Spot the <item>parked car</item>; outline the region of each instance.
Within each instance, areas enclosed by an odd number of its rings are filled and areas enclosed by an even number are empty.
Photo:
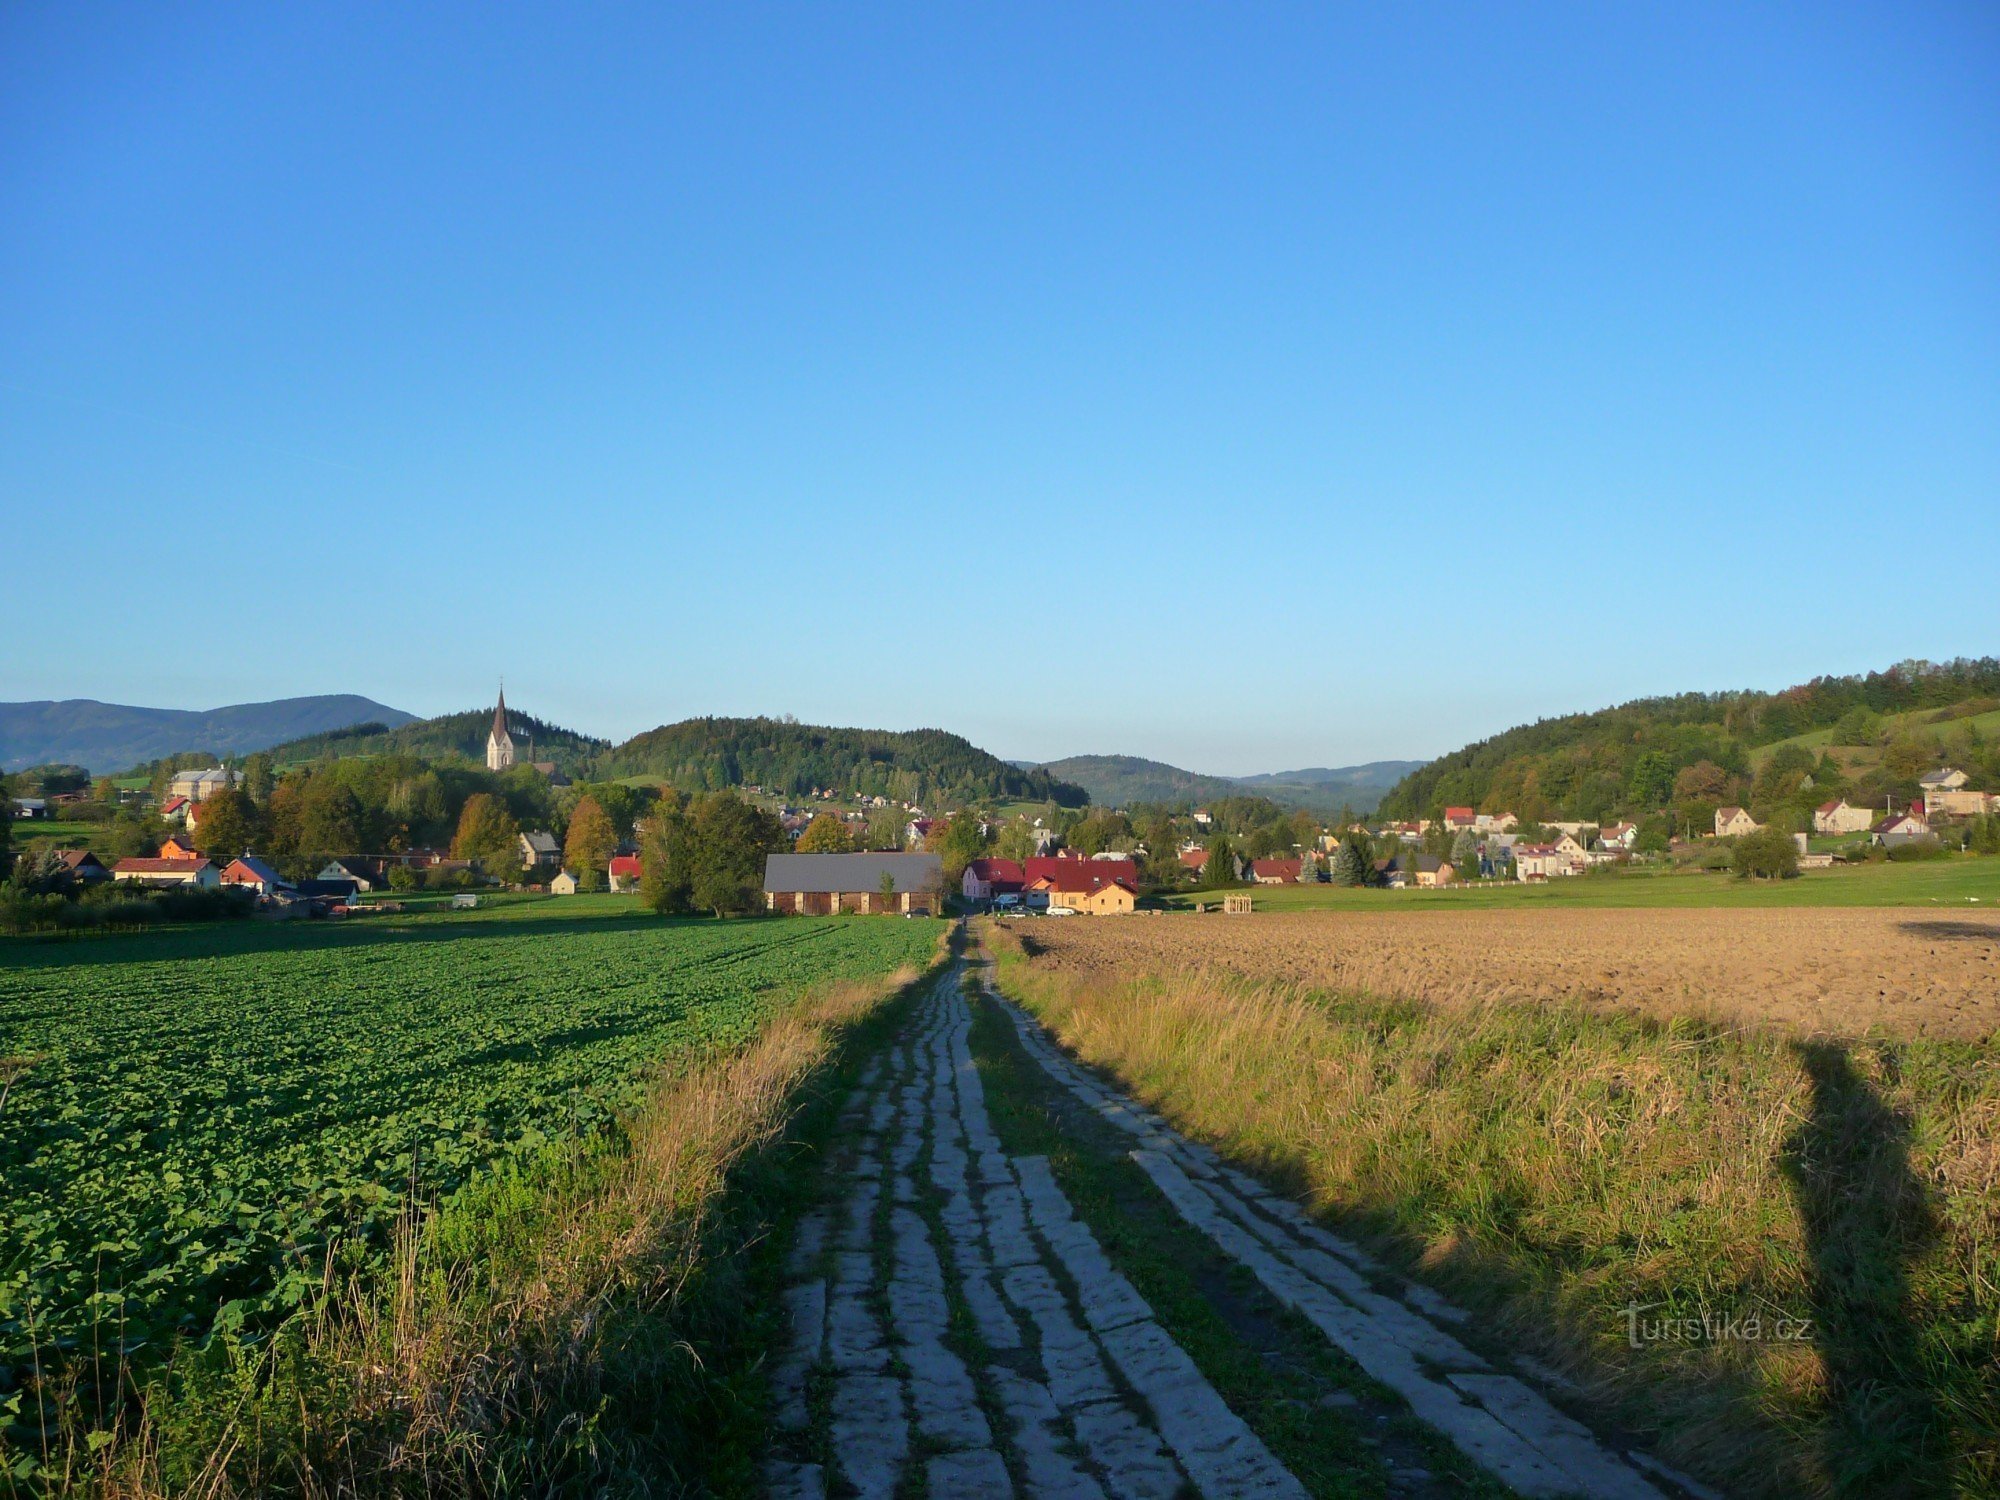
[[[1077,909],[1052,904],[1046,908],[1046,915],[1052,917],[1065,917],[1078,915]]]

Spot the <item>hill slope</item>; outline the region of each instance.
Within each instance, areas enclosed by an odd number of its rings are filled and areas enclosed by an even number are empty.
[[[1990,657],[1938,663],[1911,661],[1864,675],[1825,677],[1779,691],[1751,690],[1656,697],[1520,726],[1448,754],[1405,777],[1381,803],[1385,816],[1431,816],[1447,804],[1513,811],[1527,819],[1640,817],[1673,801],[1692,805],[1768,792],[1763,775],[1779,745],[1793,744],[1793,782],[1827,746],[1871,743],[1880,749],[1881,785],[1856,783],[1856,791],[1875,805],[1886,791],[1908,798],[1925,759],[1948,754],[1977,762],[1985,757],[1975,738],[1959,747],[1965,724],[2000,701],[2000,659]],[[1837,765],[1814,767],[1820,796],[1839,784]],[[1683,771],[1711,790],[1705,795],[1693,790]]]
[[[1235,778],[1193,773],[1165,763],[1132,756],[1085,755],[1049,762],[1040,768],[1086,789],[1095,803],[1120,807],[1140,802],[1200,803],[1249,794],[1263,796],[1282,805],[1332,813],[1345,803],[1358,812],[1369,812],[1393,784],[1423,763],[1416,761],[1384,761],[1343,768],[1316,768]]]
[[[370,721],[393,726],[410,722],[414,716],[358,695],[345,694],[293,698],[198,711],[152,708],[79,700],[0,703],[0,770],[50,763],[79,764],[96,773],[107,773],[183,751],[206,750],[221,755],[245,754],[303,736]]]
[[[956,735],[932,729],[899,732],[812,726],[779,719],[699,718],[662,726],[622,744],[603,758],[598,772],[605,777],[655,775],[684,790],[699,791],[754,783],[786,794],[803,795],[817,788],[831,788],[845,795],[864,793],[923,804],[1029,800],[1079,806],[1088,801],[1085,791],[1045,772],[1014,767]]]
[[[458,755],[482,762],[494,712],[491,706],[421,720],[403,719],[394,724],[379,722],[354,725],[300,738],[271,747],[272,758],[280,765],[316,760],[324,756],[403,754],[422,756]],[[588,772],[597,757],[610,748],[610,742],[553,725],[509,707],[507,717],[518,760],[552,761],[572,777]]]

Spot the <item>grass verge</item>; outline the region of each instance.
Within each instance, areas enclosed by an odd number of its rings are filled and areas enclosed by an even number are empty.
[[[270,1495],[752,1494],[765,1425],[761,1361],[775,1340],[776,1241],[798,1203],[853,1067],[902,1007],[888,1003],[929,979],[909,972],[808,993],[747,1043],[662,1081],[614,1134],[565,1143],[478,1179],[399,1233],[389,1270],[346,1280],[263,1340],[215,1338],[130,1394],[129,1416],[115,1432],[58,1430],[40,1466],[0,1478],[0,1493],[91,1494],[118,1497]]]
[[[2000,1490],[2000,1077],[1989,1046],[1944,1042],[1846,1044],[1528,1004],[1442,1008],[1306,991],[1198,969],[1107,984],[1039,974],[1010,933],[989,933],[1005,985],[1085,1061],[1112,1072],[1152,1107],[1449,1290],[1510,1344],[1555,1365],[1676,1464],[1743,1493],[1990,1494]],[[1780,1319],[1810,1336],[1775,1337]]]

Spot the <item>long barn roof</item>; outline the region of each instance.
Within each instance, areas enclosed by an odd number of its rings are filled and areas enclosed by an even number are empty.
[[[917,892],[935,888],[943,879],[940,856],[930,853],[799,853],[767,855],[763,888],[766,893],[857,893],[878,891],[884,873],[893,877],[897,893]]]

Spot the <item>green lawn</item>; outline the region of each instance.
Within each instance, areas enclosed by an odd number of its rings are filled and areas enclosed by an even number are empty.
[[[97,848],[92,839],[100,838],[111,829],[112,824],[48,820],[15,821],[10,828],[11,847],[18,852],[35,842],[49,840],[64,848]]]
[[[1615,907],[1692,906],[1891,906],[1949,904],[2000,905],[2000,858],[1957,857],[1909,864],[1872,864],[1809,872],[1783,882],[1748,881],[1726,873],[1639,871],[1580,876],[1541,884],[1486,882],[1441,890],[1362,890],[1326,885],[1243,888],[1255,898],[1257,910],[1385,910],[1530,906]],[[1197,892],[1166,897],[1163,905],[1185,911],[1198,902],[1219,903],[1221,892]]]
[[[1905,730],[1947,736],[1955,735],[1963,726],[1974,726],[1982,735],[1991,736],[2000,732],[2000,709],[1964,718],[1934,723],[1928,722],[1935,709],[1925,709],[1906,713],[1883,716],[1884,731],[1892,736]],[[1838,749],[1837,759],[1872,764],[1879,759],[1880,751],[1878,746],[1833,746],[1833,728],[1827,727],[1754,748],[1749,754],[1752,766],[1760,766],[1782,745],[1793,745],[1807,749],[1817,755],[1831,748]]]

